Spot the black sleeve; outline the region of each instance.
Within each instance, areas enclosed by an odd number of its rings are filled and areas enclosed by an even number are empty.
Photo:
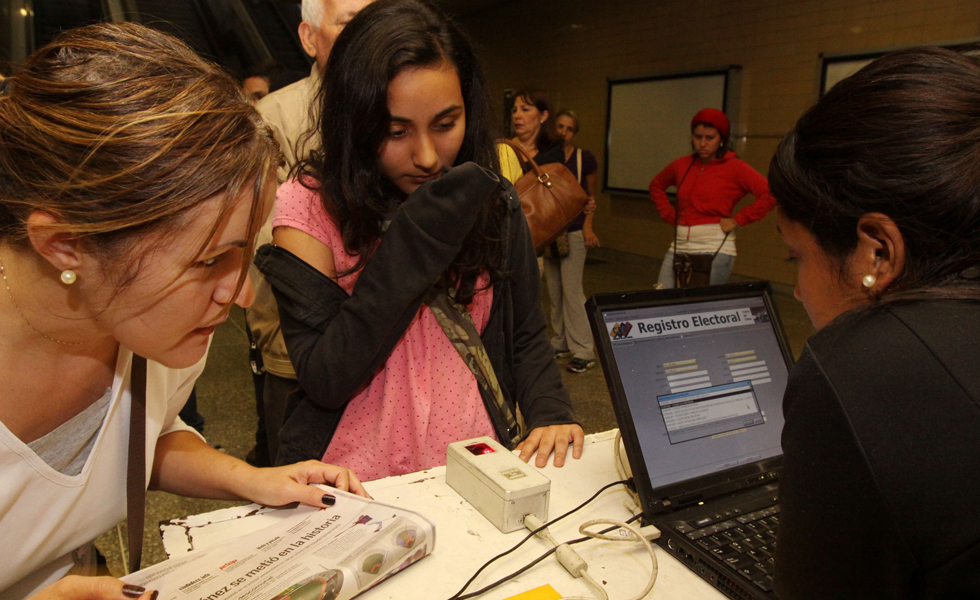
[[[293,270],[270,269],[270,252],[261,253],[255,261],[272,286],[279,306],[283,336],[300,384],[314,404],[327,408],[343,407],[384,363],[416,314],[427,291],[457,254],[482,205],[501,184],[496,176],[471,162],[451,170],[440,179],[419,188],[399,207],[376,251],[361,272],[350,297],[333,281],[294,257]],[[281,265],[282,249],[277,249]]]
[[[554,351],[549,338],[540,298],[541,283],[531,235],[522,212],[517,210],[511,221],[512,235],[510,265],[510,283],[513,302],[513,356],[512,361],[513,375],[516,388],[516,399],[521,408],[528,430],[551,425],[576,423],[568,390],[564,388],[558,363],[554,359]]]

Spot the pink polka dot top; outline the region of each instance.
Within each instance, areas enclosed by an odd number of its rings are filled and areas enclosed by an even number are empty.
[[[323,461],[351,468],[364,481],[426,469],[445,464],[447,444],[455,441],[486,435],[496,437],[475,378],[447,337],[428,306],[423,305],[383,366],[347,405],[334,435],[323,457]],[[305,232],[331,249],[337,273],[355,265],[356,259],[345,252],[339,228],[324,208],[317,194],[290,179],[278,189],[272,227],[290,227]],[[492,288],[478,292],[468,309],[481,334],[488,321],[492,299]],[[359,272],[339,278],[338,283],[349,293],[353,292]]]

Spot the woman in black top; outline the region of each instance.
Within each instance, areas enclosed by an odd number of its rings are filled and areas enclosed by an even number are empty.
[[[980,129],[980,60],[943,49],[917,49],[888,54],[831,89],[797,124],[780,145],[768,171],[771,189],[778,202],[778,228],[799,271],[796,292],[817,329],[791,375],[784,402],[785,422],[782,442],[785,459],[780,485],[781,509],[774,584],[779,598],[961,598],[980,597],[980,374]]]

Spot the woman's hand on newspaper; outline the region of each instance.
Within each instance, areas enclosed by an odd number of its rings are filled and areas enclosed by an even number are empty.
[[[320,488],[309,484],[324,484],[365,497],[370,497],[352,470],[314,460],[281,467],[255,469],[251,482],[245,495],[248,500],[267,506],[282,506],[297,502],[316,507],[323,507],[333,504],[332,497]]]
[[[69,575],[50,585],[31,596],[28,600],[133,600],[138,598],[142,600],[156,600],[158,591],[149,591],[139,586],[128,584],[111,577],[85,577],[74,575]]]
[[[554,449],[554,466],[559,467],[564,465],[569,443],[572,443],[572,454],[575,459],[580,459],[584,443],[584,430],[577,424],[567,424],[542,427],[532,430],[525,440],[518,445],[516,449],[521,450],[519,457],[527,463],[537,449],[536,467],[541,468],[547,465],[548,458]]]

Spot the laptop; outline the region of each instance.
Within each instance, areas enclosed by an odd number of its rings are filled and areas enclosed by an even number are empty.
[[[625,448],[645,524],[653,524],[663,532],[657,543],[729,598],[773,598],[772,579],[779,516],[778,483],[781,462],[782,401],[792,360],[791,351],[780,321],[768,281],[728,285],[596,295],[587,300],[587,311]]]

